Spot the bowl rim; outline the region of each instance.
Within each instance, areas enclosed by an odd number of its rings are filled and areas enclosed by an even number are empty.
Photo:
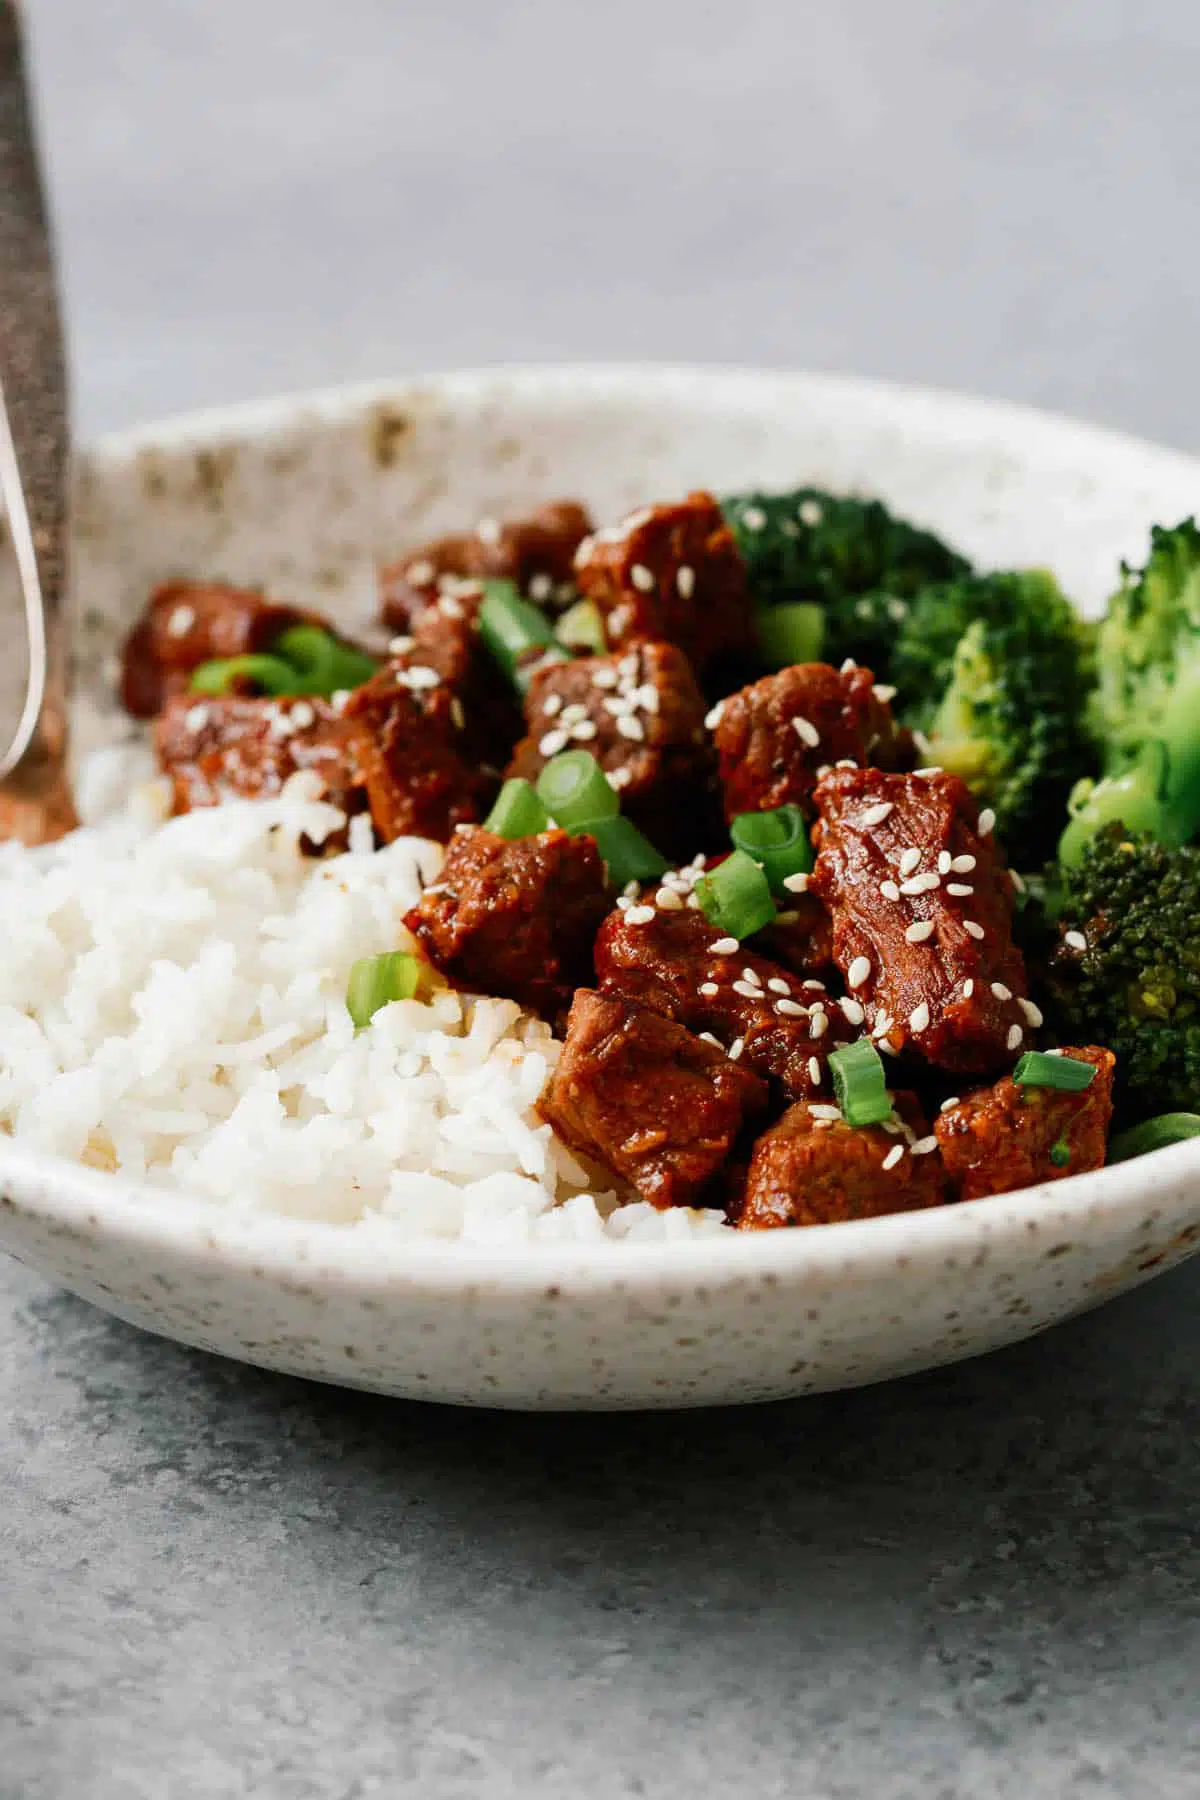
[[[250,1212],[95,1170],[0,1136],[0,1207],[52,1227],[97,1235],[138,1253],[215,1257],[226,1267],[280,1278],[344,1282],[358,1289],[449,1291],[484,1288],[514,1296],[621,1286],[631,1292],[661,1289],[664,1280],[731,1282],[859,1277],[863,1280],[900,1260],[949,1262],[978,1256],[1000,1241],[1077,1229],[1090,1212],[1102,1212],[1109,1224],[1131,1226],[1170,1193],[1200,1192],[1200,1139],[1177,1144],[1139,1159],[1015,1192],[919,1211],[793,1230],[627,1241],[604,1238],[495,1242],[402,1236],[383,1220],[337,1224],[270,1212]],[[583,397],[619,400],[649,387],[680,398],[704,385],[723,403],[743,395],[750,409],[770,399],[792,407],[807,397],[921,418],[924,433],[977,440],[985,430],[1030,447],[1102,461],[1136,459],[1155,472],[1200,480],[1200,457],[1073,417],[986,396],[842,374],[721,364],[649,362],[508,364],[320,387],[187,412],[106,434],[83,451],[88,465],[115,469],[150,450],[172,452],[234,438],[267,439],[306,420],[338,422],[378,405],[434,396],[454,405],[508,392],[569,407]]]

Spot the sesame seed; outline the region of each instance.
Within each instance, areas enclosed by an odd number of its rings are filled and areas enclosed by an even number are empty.
[[[698,894],[694,892],[688,895],[686,903],[687,907],[694,910],[700,910],[700,898]]]
[[[847,975],[848,986],[852,988],[858,988],[869,980],[872,972],[870,960],[865,956],[859,955],[851,962]]]
[[[744,1046],[744,1038],[738,1037],[730,1046],[727,1052],[728,1057],[732,1060],[736,1061],[741,1056]]]
[[[757,531],[763,529],[767,523],[767,515],[763,509],[755,505],[750,505],[743,508],[741,515],[741,522],[748,530]]]
[[[883,1053],[891,1057],[898,1056],[898,1050],[896,1045],[887,1037],[885,1036],[878,1039],[877,1044],[878,1049]]]
[[[909,1026],[913,1031],[918,1032],[926,1030],[930,1023],[930,1010],[927,1002],[921,1002],[909,1015]]]
[[[660,696],[657,688],[651,683],[647,682],[636,689],[631,697],[634,703],[635,707],[653,715],[657,715],[660,709]]]
[[[767,982],[767,989],[777,994],[790,995],[791,991],[790,984],[786,979],[779,977],[772,977]]]
[[[870,827],[881,823],[888,818],[894,809],[893,802],[880,802],[867,810],[860,818],[860,826]]]
[[[935,924],[933,920],[922,920],[915,922],[907,927],[905,934],[906,941],[913,944],[924,942],[933,935]]]
[[[450,702],[450,710],[452,719],[456,727],[461,730],[465,727],[465,712],[461,701],[457,695],[451,695]],[[334,695],[335,705],[339,696]]]
[[[814,1086],[820,1085],[822,1077],[821,1064],[815,1055],[808,1058],[807,1069],[809,1077]]]
[[[969,897],[975,892],[973,885],[960,883],[948,883],[946,889],[948,895],[956,897]]]
[[[168,635],[174,638],[180,638],[186,635],[195,622],[195,610],[187,604],[180,604],[175,607],[170,616],[167,627]]]
[[[627,739],[638,742],[645,741],[645,729],[641,722],[635,718],[625,715],[616,718],[616,727],[619,734]]]
[[[743,968],[741,978],[761,991],[762,985],[761,979],[754,969],[747,967]]]
[[[677,569],[675,580],[678,593],[685,600],[692,597],[695,587],[695,571],[690,565],[682,565]]]
[[[956,1095],[947,1098],[942,1102],[939,1110],[943,1114],[951,1110],[960,1103],[960,1097]]]
[[[971,920],[963,920],[964,928],[970,937],[976,940],[982,940],[985,936],[984,928],[975,921]]]
[[[735,953],[740,946],[737,937],[724,936],[713,943],[709,948],[711,954],[726,955]]]
[[[747,998],[759,999],[763,998],[762,990],[754,985],[743,980],[737,980],[732,983],[732,991],[741,996]]]
[[[667,887],[662,887],[656,892],[655,903],[660,909],[672,911],[684,909],[684,899],[677,891]]]
[[[314,724],[316,716],[314,709],[307,701],[302,701],[291,709],[290,715],[293,725],[298,729],[302,730],[306,729]]]
[[[1012,999],[1012,992],[1006,985],[1000,982],[993,982],[991,985],[991,992],[996,999],[1003,1001],[1007,1001]]]
[[[818,747],[821,741],[820,734],[808,719],[801,716],[794,716],[791,721],[792,727],[807,746],[814,748]]]
[[[1009,873],[1015,891],[1022,894],[1026,893],[1026,883],[1019,873],[1015,870],[1010,870]]]
[[[1088,947],[1087,939],[1079,930],[1068,930],[1064,935],[1064,942],[1067,947],[1079,951],[1086,951]]]
[[[706,998],[711,998],[716,996],[719,992],[719,984],[709,981],[701,984],[699,988],[699,993]]]
[[[565,749],[568,742],[568,736],[566,731],[559,729],[554,729],[544,734],[539,741],[538,746],[539,753],[548,758],[555,756]]]
[[[827,1123],[835,1123],[841,1119],[840,1109],[835,1105],[824,1103],[812,1103],[809,1108],[812,1118],[816,1121]]]
[[[854,758],[843,758],[836,762],[835,767],[853,770],[857,770],[860,765]]]
[[[889,1171],[901,1161],[906,1147],[902,1144],[894,1144],[882,1160],[882,1167],[885,1171]]]
[[[901,896],[900,889],[895,882],[886,878],[880,885],[879,890],[882,897],[894,902],[899,900]]]
[[[591,670],[591,679],[592,685],[601,690],[608,690],[617,686],[619,678],[616,670],[609,665],[601,665]]]
[[[881,703],[886,704],[891,702],[895,697],[897,690],[894,686],[886,684],[876,684],[873,688],[873,696]]]
[[[825,985],[822,981],[811,978],[807,978],[801,983],[802,987],[808,990],[816,990],[821,992],[825,992]]]
[[[421,587],[427,586],[434,582],[436,574],[434,566],[429,560],[420,559],[407,566],[405,570],[405,578],[412,586]]]
[[[914,897],[926,891],[926,884],[923,876],[913,876],[901,882],[899,888],[899,893],[906,897]]]
[[[653,573],[645,564],[635,563],[630,567],[630,579],[633,586],[641,592],[652,592],[656,585]]]
[[[924,778],[929,778],[934,776],[943,772],[942,765],[928,765],[919,768],[913,771],[914,776]]]
[[[545,572],[538,572],[531,577],[528,584],[528,593],[535,602],[542,602],[552,597],[554,584],[550,575]]]
[[[996,815],[992,808],[986,808],[979,814],[978,827],[978,833],[981,837],[989,835],[994,828]]]
[[[564,726],[569,726],[587,717],[587,710],[583,704],[576,702],[563,707],[560,723]]]
[[[417,664],[398,673],[397,680],[411,691],[416,692],[424,690],[431,691],[440,685],[441,679],[436,670],[426,665]]]
[[[930,1135],[916,1140],[910,1146],[913,1155],[929,1155],[938,1149],[938,1141],[936,1135]]]
[[[909,876],[919,865],[922,853],[919,848],[913,846],[906,849],[902,854],[899,861],[899,871],[902,876]]]
[[[570,734],[573,740],[582,742],[594,740],[597,735],[597,726],[591,719],[585,719],[572,725],[570,729]]]
[[[1046,1051],[1045,1054],[1050,1056],[1057,1057],[1063,1056],[1065,1053],[1062,1048],[1051,1048]]]
[[[723,715],[725,705],[724,701],[718,701],[705,716],[704,723],[707,729],[714,731],[719,724]]]
[[[810,877],[807,873],[797,872],[784,878],[783,885],[788,892],[802,894],[807,891]]]
[[[490,517],[485,517],[479,521],[476,527],[476,535],[483,543],[493,546],[499,542],[501,531],[500,522]]]
[[[823,508],[819,502],[811,499],[805,499],[798,508],[798,516],[801,522],[807,526],[814,527],[820,524],[824,515]]]
[[[967,978],[963,984],[963,997],[969,999],[974,995],[975,983],[973,978]]]
[[[606,778],[614,789],[620,790],[628,786],[633,778],[632,772],[628,767],[619,766],[613,769],[606,770]]]
[[[1020,998],[1019,1004],[1029,1025],[1036,1029],[1041,1027],[1044,1021],[1044,1017],[1040,1008],[1031,1000]]]
[[[198,732],[204,728],[208,721],[209,713],[207,706],[199,703],[189,708],[185,714],[184,721],[188,731]]]
[[[649,905],[637,905],[630,908],[626,915],[626,919],[629,924],[638,925],[651,923],[656,915],[656,909]]]
[[[952,867],[952,859],[949,852],[943,850],[939,855],[937,861],[937,869],[940,875],[944,875],[950,872]]]
[[[1009,1051],[1017,1049],[1023,1040],[1024,1034],[1023,1027],[1014,1023],[1009,1029],[1006,1041],[1006,1046]]]
[[[616,899],[616,907],[623,913],[627,912],[634,902],[628,895],[622,894]]]
[[[459,600],[451,596],[444,596],[437,602],[437,610],[445,617],[453,619],[461,619],[465,616],[463,608]]]
[[[705,1031],[698,1034],[702,1040],[719,1049],[723,1049],[721,1042],[715,1035],[710,1032]]]
[[[411,635],[399,635],[391,639],[388,644],[389,655],[400,656],[406,654],[413,648],[415,641]]]
[[[853,657],[847,656],[840,666],[840,674],[847,675],[856,671],[859,666]]]
[[[790,925],[798,922],[801,916],[798,910],[783,910],[776,913],[776,925]]]
[[[881,1011],[877,1016],[875,1023],[872,1029],[872,1036],[877,1039],[887,1036],[895,1022],[889,1013]]]
[[[849,996],[840,998],[838,1004],[847,1022],[854,1026],[858,1026],[863,1023],[865,1016],[864,1009],[860,1003]]]
[[[806,1010],[803,1005],[793,999],[780,999],[775,1004],[774,1010],[778,1015],[786,1017],[797,1017],[804,1016]]]
[[[957,855],[952,859],[951,868],[956,873],[969,873],[977,867],[977,860],[974,855],[969,854]]]
[[[635,878],[626,883],[623,889],[624,894],[636,899],[640,892],[640,884]]]
[[[810,1039],[817,1040],[824,1036],[828,1029],[829,1023],[828,1015],[823,1011],[814,1009],[810,1017],[809,1026]]]

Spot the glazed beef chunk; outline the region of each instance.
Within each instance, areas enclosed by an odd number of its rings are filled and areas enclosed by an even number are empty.
[[[721,934],[700,912],[673,904],[662,907],[649,898],[640,904],[619,906],[605,921],[595,943],[596,978],[601,991],[654,1010],[708,1036],[737,1061],[777,1083],[784,1095],[794,1098],[833,1093],[826,1063],[829,1050],[856,1035],[839,1004],[827,995],[821,982],[801,980]],[[851,1005],[861,1025],[861,1010]]]
[[[731,1210],[732,1221],[740,1228],[754,1230],[833,1223],[937,1206],[944,1200],[946,1183],[936,1140],[928,1131],[914,1095],[895,1094],[896,1120],[889,1126],[852,1127],[834,1109],[819,1103],[797,1102],[755,1144],[741,1197]]]
[[[753,612],[746,591],[745,569],[731,533],[712,494],[696,491],[681,502],[644,507],[617,525],[597,531],[580,544],[574,560],[580,593],[595,604],[603,617],[608,644],[617,649],[639,638],[664,639],[680,647],[698,673],[704,675],[718,658],[751,653],[755,642]]]
[[[832,925],[827,911],[814,894],[804,893],[788,897],[787,905],[778,913],[775,923],[768,926],[748,940],[748,947],[792,973],[828,983],[836,971],[833,954]]]
[[[460,989],[510,998],[552,1020],[568,1008],[574,988],[592,979],[592,942],[610,903],[604,867],[593,840],[552,829],[535,837],[507,840],[481,828],[459,830],[451,840],[438,880],[404,919],[432,964]]]
[[[415,550],[380,571],[381,617],[390,630],[408,632],[419,615],[441,594],[456,598],[482,578],[510,578],[533,601],[556,611],[571,603],[576,593],[573,566],[575,551],[592,526],[586,510],[575,500],[563,500],[547,503],[527,518],[505,523],[483,519],[472,533],[441,538]]]
[[[1092,1046],[1063,1050],[1063,1055],[1092,1065],[1097,1072],[1088,1088],[1075,1092],[1043,1087],[1019,1086],[1009,1077],[948,1104],[938,1117],[935,1128],[945,1166],[958,1198],[969,1200],[1054,1180],[1103,1167],[1112,1108],[1113,1054],[1106,1049]]]
[[[570,1148],[599,1160],[658,1208],[704,1204],[705,1191],[720,1171],[749,1117],[761,1111],[767,1100],[766,1085],[750,1070],[668,1018],[616,996],[583,989],[575,995],[561,1058],[538,1106],[543,1116]]]
[[[985,817],[961,779],[942,772],[895,775],[871,769],[831,769],[814,790],[820,820],[814,835],[819,851],[809,887],[830,911],[835,958],[850,995],[862,1003],[870,1029],[880,1047],[898,1054],[911,1048],[941,1070],[986,1074],[1013,1065],[1040,1013],[1026,998],[1025,966],[1011,936],[1013,886]]]
[[[476,621],[482,590],[472,595],[442,595],[426,607],[413,622],[411,632],[393,639],[390,647],[395,664],[416,672],[417,682],[430,680],[420,670],[431,670],[455,699],[451,711],[457,728],[461,732],[463,755],[493,773],[503,768],[521,729],[521,714],[508,683],[498,678],[495,665],[479,637]]]
[[[839,670],[823,663],[790,666],[735,693],[717,705],[714,732],[726,818],[794,803],[813,816],[813,790],[821,769],[843,761],[889,769],[904,767],[911,759],[911,739],[897,727],[890,708],[891,690],[879,687],[870,671],[850,663]]]
[[[526,736],[518,746],[508,773],[534,782],[547,761],[567,749],[584,748],[594,756],[620,795],[621,808],[665,855],[694,850],[720,830],[712,757],[703,723],[705,706],[687,659],[679,649],[667,642],[639,642],[620,653],[586,657],[544,667],[534,676],[525,698]]]
[[[120,689],[122,703],[134,717],[150,719],[160,712],[169,696],[186,690],[191,675],[203,662],[267,650],[283,630],[300,622],[329,627],[319,616],[270,600],[260,592],[225,585],[175,582],[156,589],[123,647]]]
[[[458,826],[475,821],[489,802],[495,785],[470,757],[462,728],[462,704],[447,682],[431,680],[428,665],[410,666],[401,657],[384,665],[371,680],[347,696],[342,707],[342,722],[352,735],[357,763],[377,835],[386,843],[404,835],[447,841]]]

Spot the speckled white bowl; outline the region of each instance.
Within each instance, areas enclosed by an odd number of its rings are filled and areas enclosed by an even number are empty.
[[[139,1326],[255,1364],[394,1394],[509,1408],[627,1408],[760,1400],[865,1383],[1007,1344],[1089,1307],[1181,1261],[1200,1243],[1200,1142],[1100,1173],[973,1204],[853,1224],[695,1242],[511,1248],[401,1243],[388,1255],[349,1228],[304,1226],[268,1215],[236,1220],[210,1206],[147,1194],[114,1178],[46,1160],[0,1139],[0,1244],[39,1271]],[[76,563],[86,738],[128,729],[105,699],[104,663],[152,582],[181,573],[258,582],[357,619],[370,613],[375,562],[426,535],[556,494],[579,492],[602,513],[691,486],[820,484],[871,491],[944,531],[985,563],[1049,562],[1086,607],[1102,601],[1120,557],[1140,554],[1149,523],[1200,508],[1200,464],[1139,442],[994,403],[820,376],[660,368],[497,371],[290,399],[162,425],[100,444],[82,470]]]

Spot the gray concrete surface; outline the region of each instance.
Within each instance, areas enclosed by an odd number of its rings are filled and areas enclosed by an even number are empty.
[[[845,1800],[1190,1800],[1200,1789],[1196,1411],[1200,1272],[1189,1268],[1075,1325],[992,1360],[839,1400],[673,1419],[503,1419],[382,1403],[256,1374],[137,1335],[9,1265],[0,1268],[0,1800],[365,1800],[365,1796],[682,1797],[735,1794]],[[848,367],[1031,399],[1197,447],[1194,347],[1200,123],[1194,100],[1200,12],[1189,0],[978,3],[623,0],[444,0],[442,5],[299,0],[39,0],[36,38],[74,324],[80,418],[88,431],[281,386],[504,358],[680,356]]]

